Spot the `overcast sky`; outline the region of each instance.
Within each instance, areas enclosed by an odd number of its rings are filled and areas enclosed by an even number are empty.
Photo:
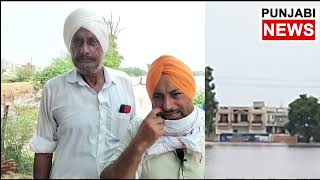
[[[213,66],[216,86],[217,97],[221,105],[252,105],[252,101],[265,101],[266,105],[275,106],[286,106],[303,92],[320,98],[320,59],[319,42],[260,42],[258,33],[260,16],[259,12],[262,7],[320,7],[320,2],[236,2],[231,2],[1,2],[1,58],[21,64],[25,64],[32,59],[33,64],[44,66],[49,64],[51,60],[66,52],[62,34],[64,20],[70,12],[80,7],[86,7],[95,8],[108,16],[112,10],[114,17],[121,17],[120,28],[126,28],[119,34],[118,43],[120,52],[124,57],[123,67],[134,66],[144,68],[156,58],[162,54],[171,54],[180,58],[195,70],[202,70],[205,63]]]
[[[132,66],[137,66],[147,69],[146,63],[150,63],[162,54],[170,54],[179,58],[185,62],[195,70],[204,70],[205,58],[205,2],[1,2],[1,59],[6,59],[23,65],[32,59],[32,63],[40,66],[44,66],[50,64],[51,60],[59,56],[67,51],[64,44],[63,37],[63,25],[66,17],[74,10],[80,7],[87,7],[94,8],[108,16],[112,10],[114,18],[120,17],[120,28],[126,28],[119,33],[118,41],[119,51],[124,56],[123,67]]]
[[[259,10],[263,7],[320,7],[320,2],[208,2],[206,9],[206,64],[211,65],[214,69],[217,99],[221,105],[252,106],[253,101],[265,101],[266,106],[286,106],[295,99],[299,97],[299,94],[305,93],[320,98],[320,43],[319,42],[267,42],[259,42]]]

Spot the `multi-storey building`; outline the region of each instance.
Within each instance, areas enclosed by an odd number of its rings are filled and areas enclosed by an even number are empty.
[[[216,121],[215,125],[216,133],[220,138],[220,140],[224,138],[233,138],[242,135],[241,139],[246,138],[245,142],[246,141],[259,141],[260,138],[263,141],[270,141],[270,137],[269,134],[280,133],[286,133],[284,129],[284,125],[288,122],[288,109],[284,108],[266,107],[263,102],[253,102],[253,106],[241,106],[237,107],[233,106],[230,107],[224,106],[219,107],[215,117]]]

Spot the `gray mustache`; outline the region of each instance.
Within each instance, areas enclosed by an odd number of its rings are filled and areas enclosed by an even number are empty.
[[[89,63],[94,62],[94,60],[90,58],[78,58],[77,61],[79,63]]]

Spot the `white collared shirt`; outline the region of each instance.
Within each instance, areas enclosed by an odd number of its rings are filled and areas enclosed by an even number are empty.
[[[129,122],[133,121],[136,113],[135,100],[131,82],[128,75],[123,72],[104,67],[105,80],[105,84],[98,94],[84,81],[78,72],[74,69],[47,82],[43,89],[37,127],[37,135],[33,137],[30,147],[35,153],[54,153],[54,160],[50,175],[50,178],[99,178],[100,174],[103,169],[104,163],[108,161],[114,153],[122,136],[126,133]],[[120,104],[131,105],[131,113],[119,113]]]

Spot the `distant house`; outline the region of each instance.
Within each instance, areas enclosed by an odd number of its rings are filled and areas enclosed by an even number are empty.
[[[9,74],[15,72],[16,70],[19,66],[19,65],[13,63],[7,60],[3,59],[1,59],[1,74]]]
[[[27,65],[21,65],[21,68],[28,70],[36,71],[34,70],[36,70],[36,66],[29,63],[25,64]]]
[[[16,64],[4,59],[1,59],[1,74],[11,74],[15,73],[15,72],[18,68],[22,68],[23,69],[35,71],[37,67],[36,66],[31,64],[32,63],[28,63],[24,65],[22,65]]]

